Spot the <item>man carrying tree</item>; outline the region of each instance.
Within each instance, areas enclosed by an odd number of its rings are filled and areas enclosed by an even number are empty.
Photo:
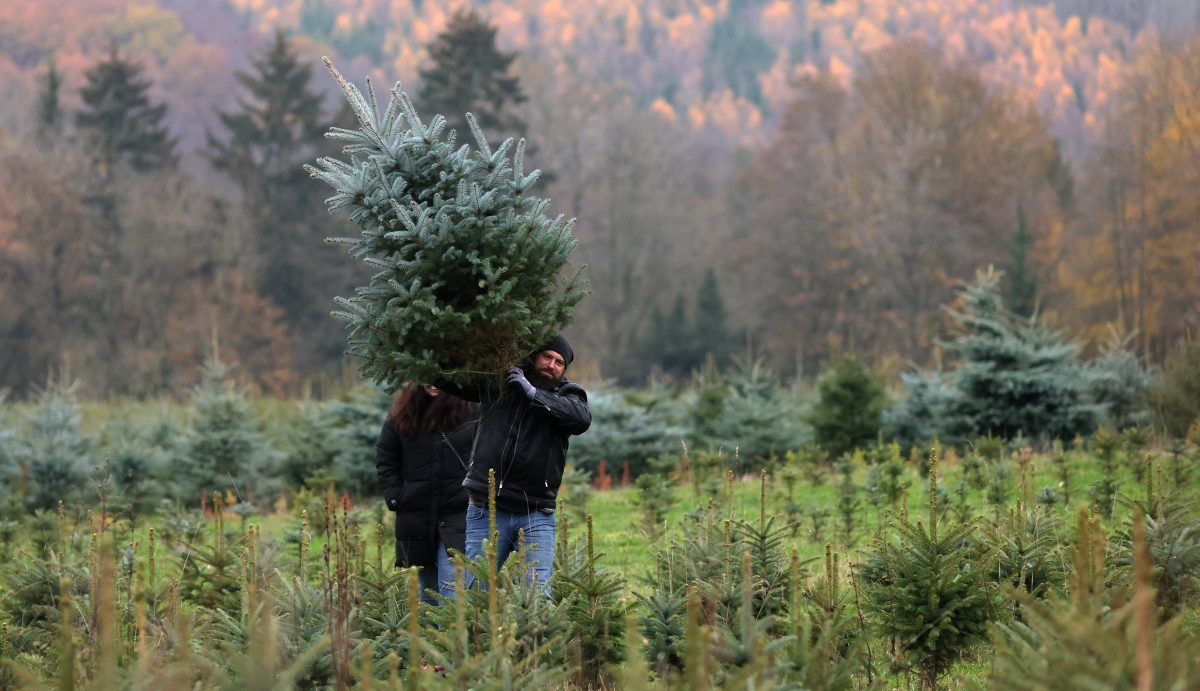
[[[496,549],[497,569],[519,545],[519,534],[523,530],[531,575],[548,596],[554,550],[556,497],[561,482],[570,436],[584,433],[590,427],[591,415],[584,390],[563,376],[575,356],[565,337],[555,335],[523,366],[508,370],[505,388],[497,395],[487,391],[464,391],[444,381],[437,385],[467,399],[483,402],[475,450],[463,483],[469,494],[466,520],[466,555],[473,560],[483,553],[482,541],[488,537],[490,520],[488,512],[489,471],[494,471],[497,540]]]
[[[549,202],[528,192],[541,173],[524,171],[525,142],[507,139],[493,150],[472,114],[464,116],[476,144],[473,150],[459,146],[441,114],[423,122],[407,94],[395,87],[388,108],[380,114],[372,90],[365,95],[327,64],[344,91],[361,127],[357,131],[335,128],[329,136],[344,143],[349,162],[324,156],[308,172],[336,189],[326,203],[331,211],[347,208],[360,231],[355,237],[330,239],[350,246],[351,255],[369,264],[374,276],[350,298],[334,298],[340,308],[332,314],[348,322],[347,354],[357,357],[360,375],[392,391],[406,381],[434,382],[439,389],[484,404],[464,486],[470,491],[466,543],[467,556],[479,556],[488,530],[489,470],[496,476],[497,558],[501,563],[518,545],[522,530],[539,585],[548,595],[554,545],[554,510],[570,436],[587,430],[592,420],[584,390],[562,377],[574,356],[566,339],[552,335],[570,321],[575,306],[586,294],[580,272],[564,273],[575,244],[571,234],[575,219],[547,216]],[[491,375],[524,358],[527,365],[509,370],[507,386],[487,388]]]

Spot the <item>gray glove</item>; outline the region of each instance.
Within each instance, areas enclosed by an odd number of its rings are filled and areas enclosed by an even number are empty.
[[[506,383],[509,385],[515,385],[519,387],[528,398],[533,398],[536,392],[536,388],[528,381],[522,369],[518,367],[514,367],[509,370],[506,377]]]

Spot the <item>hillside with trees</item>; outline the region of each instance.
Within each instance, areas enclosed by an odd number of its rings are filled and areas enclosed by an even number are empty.
[[[233,0],[223,3],[46,0],[41,3],[0,2],[0,308],[0,384],[24,394],[52,370],[84,377],[94,392],[185,392],[215,340],[238,363],[240,376],[278,394],[339,377],[343,332],[327,312],[365,277],[322,238],[347,232],[321,208],[326,192],[298,167],[334,149],[320,137],[329,126],[353,123],[318,59],[328,54],[345,74],[387,85],[400,78],[423,110],[469,108],[487,114],[489,136],[527,135],[532,165],[547,171],[537,190],[577,223],[575,263],[587,264],[592,293],[579,307],[570,335],[580,343],[580,370],[637,382],[655,371],[682,378],[705,361],[751,347],[786,375],[817,372],[828,358],[850,348],[895,374],[909,363],[936,365],[949,320],[943,308],[978,268],[1002,269],[1006,303],[1081,336],[1090,353],[1114,327],[1144,356],[1160,360],[1198,325],[1196,182],[1200,181],[1200,56],[1195,5],[1185,0],[1110,2],[980,0],[856,1],[712,0],[504,0],[446,5],[408,0]],[[499,67],[475,97],[453,78],[484,63]],[[490,45],[488,55],[456,52],[455,41]],[[454,23],[455,11],[474,10],[475,26]]]

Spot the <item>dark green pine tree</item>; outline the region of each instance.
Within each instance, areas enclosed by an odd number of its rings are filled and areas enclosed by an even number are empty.
[[[470,112],[485,131],[504,136],[519,136],[524,134],[525,126],[515,109],[527,99],[522,92],[519,77],[510,73],[517,53],[500,51],[496,45],[496,29],[473,10],[459,10],[453,14],[445,30],[427,47],[429,64],[420,70],[421,85],[418,94],[418,101],[423,111],[444,114],[449,127],[457,131],[460,141],[469,137],[464,113]]]
[[[1017,206],[1017,227],[1010,249],[1010,260],[1006,270],[1005,295],[1006,301],[1014,313],[1024,317],[1032,316],[1037,307],[1037,298],[1038,286],[1036,277],[1028,262],[1031,239],[1027,227],[1026,216],[1022,205]]]
[[[949,311],[963,331],[945,347],[964,360],[949,378],[959,394],[950,403],[951,413],[970,428],[965,431],[969,437],[990,434],[1009,439],[1021,434],[1027,438],[1070,439],[1093,430],[1097,412],[1086,396],[1086,377],[1077,359],[1078,345],[1049,330],[1037,318],[1023,319],[1004,308],[999,293],[1000,274],[990,269],[986,272],[978,272],[976,280],[962,292],[965,309]]]
[[[37,131],[44,141],[52,141],[60,131],[63,123],[63,115],[60,99],[61,77],[55,61],[51,60],[48,65],[38,97],[37,114]]]
[[[640,378],[647,374],[646,365],[657,363],[663,373],[676,378],[687,377],[703,360],[697,361],[690,324],[683,295],[677,295],[671,311],[664,314],[657,305],[653,308],[645,337],[642,340],[635,368]]]
[[[216,113],[227,137],[223,140],[209,132],[207,138],[209,159],[217,169],[227,173],[241,184],[257,188],[256,194],[266,198],[278,187],[307,177],[302,169],[297,172],[298,162],[312,157],[320,146],[328,123],[322,116],[322,97],[311,89],[312,68],[301,64],[286,36],[277,30],[274,41],[260,58],[252,60],[253,72],[239,71],[234,74],[243,91],[237,100],[238,110]]]
[[[205,154],[214,167],[234,181],[242,192],[243,201],[258,230],[255,249],[264,266],[258,278],[258,291],[282,308],[296,331],[313,333],[311,327],[325,318],[327,295],[343,287],[332,283],[331,268],[338,266],[333,253],[321,243],[326,232],[316,186],[303,170],[303,163],[329,150],[323,135],[331,123],[322,113],[323,99],[312,87],[312,67],[302,64],[289,40],[279,30],[264,53],[252,61],[252,69],[234,74],[241,87],[237,108],[228,112],[217,111],[222,134],[208,133]],[[309,353],[318,362],[339,357],[340,345],[331,341],[324,343],[319,338],[300,344],[300,361]]]
[[[86,73],[86,84],[80,89],[84,107],[76,116],[76,125],[89,137],[103,175],[109,176],[114,166],[123,163],[138,171],[150,171],[174,165],[176,159],[174,149],[175,143],[165,122],[166,104],[152,104],[149,97],[151,82],[143,77],[141,66],[119,54],[117,46],[113,43],[109,56]]]
[[[725,366],[734,348],[733,339],[727,324],[727,312],[715,271],[710,266],[706,271],[697,295],[696,309],[692,329],[698,351],[697,355],[701,361],[711,355],[719,366]]]
[[[834,458],[862,447],[876,439],[881,426],[881,420],[886,398],[883,381],[856,358],[849,354],[836,359],[818,385],[819,397],[810,416],[817,442]]]

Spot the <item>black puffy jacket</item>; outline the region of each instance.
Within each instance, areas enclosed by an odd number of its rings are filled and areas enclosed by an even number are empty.
[[[469,471],[463,484],[474,496],[486,497],[488,486],[488,470],[494,468],[497,485],[497,506],[506,511],[528,513],[537,510],[553,510],[564,469],[570,436],[584,433],[590,426],[591,416],[585,391],[578,385],[564,379],[552,390],[537,390],[531,399],[518,390],[506,389],[496,395],[481,391],[462,390],[442,382],[437,385],[468,400],[480,402],[479,435],[472,458],[468,456]]]
[[[436,547],[439,540],[448,548],[465,552],[465,514],[468,498],[462,482],[466,472],[466,461],[474,434],[474,423],[468,423],[448,432],[422,432],[412,438],[400,438],[389,420],[384,423],[376,448],[377,475],[387,507],[395,513],[396,566],[434,566],[436,562]]]

